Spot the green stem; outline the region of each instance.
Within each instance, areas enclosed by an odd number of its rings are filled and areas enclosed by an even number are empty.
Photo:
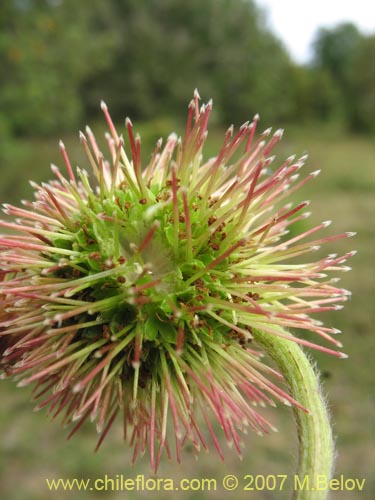
[[[323,486],[328,484],[332,476],[334,457],[334,446],[328,412],[319,385],[318,376],[302,349],[294,342],[254,330],[255,340],[261,344],[278,365],[288,385],[292,397],[309,410],[308,415],[298,408],[294,408],[299,442],[299,462],[296,476],[293,482],[294,490],[293,499],[298,500],[323,500],[327,498],[329,490]]]

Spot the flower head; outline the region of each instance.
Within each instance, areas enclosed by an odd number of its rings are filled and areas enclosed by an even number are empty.
[[[212,102],[200,107],[197,91],[189,106],[185,137],[169,136],[163,149],[160,140],[146,166],[142,165],[140,137],[134,135],[131,121],[126,119],[127,140],[118,135],[105,104],[101,104],[111,133],[106,135],[110,158],[105,160],[90,129],[80,135],[92,172],[72,167],[63,142],[60,146],[68,177],[52,166],[56,179],[43,185],[32,184],[36,200],[23,202],[24,208],[4,204],[4,212],[13,218],[0,224],[18,233],[0,237],[1,298],[0,339],[4,345],[2,357],[3,377],[14,376],[20,385],[33,384],[38,408],[47,407],[53,417],[61,415],[64,423],[73,424],[70,436],[88,419],[96,421],[100,445],[118,414],[123,414],[124,435],[134,447],[133,459],[148,449],[152,470],[156,470],[164,451],[171,456],[173,440],[178,461],[184,444],[190,440],[196,449],[209,447],[207,435],[222,458],[223,452],[212,422],[216,419],[227,440],[241,452],[240,432],[249,427],[262,434],[274,428],[253,406],[279,402],[301,406],[276,384],[283,377],[261,360],[262,354],[256,343],[257,330],[341,357],[340,344],[332,335],[338,332],[311,317],[313,313],[340,308],[349,295],[326,272],[347,270],[343,264],[352,253],[294,264],[292,258],[311,254],[321,243],[353,235],[349,233],[310,239],[316,232],[329,226],[327,221],[296,235],[288,236],[288,227],[307,217],[307,201],[294,205],[283,201],[319,172],[310,173],[300,181],[298,172],[307,158],[290,157],[273,169],[271,152],[283,135],[279,129],[272,136],[269,129],[256,137],[258,116],[235,132],[230,126],[216,157],[202,160]],[[302,333],[308,329],[333,345],[332,349],[305,340]],[[201,429],[202,416],[209,433]]]

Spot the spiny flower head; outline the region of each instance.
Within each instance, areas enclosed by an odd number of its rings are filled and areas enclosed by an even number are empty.
[[[255,338],[257,330],[341,357],[346,356],[334,348],[341,345],[333,336],[337,331],[312,318],[311,314],[340,308],[349,293],[337,287],[337,278],[327,278],[327,271],[345,271],[344,261],[353,253],[293,264],[292,258],[313,252],[324,242],[351,236],[352,232],[311,240],[311,236],[328,226],[328,221],[294,236],[288,236],[288,227],[307,217],[307,201],[294,205],[283,201],[319,172],[312,172],[300,180],[298,172],[307,158],[290,157],[273,169],[271,152],[283,135],[279,129],[272,136],[269,129],[256,136],[258,116],[235,132],[230,126],[216,157],[202,160],[212,102],[200,107],[197,91],[189,106],[184,138],[171,134],[163,147],[160,139],[146,166],[142,165],[140,137],[134,135],[131,120],[125,120],[127,140],[118,134],[104,102],[102,107],[108,126],[109,159],[105,159],[90,129],[79,135],[92,172],[78,168],[74,171],[63,143],[59,143],[67,172],[66,178],[54,164],[51,168],[57,179],[42,185],[33,183],[35,202],[23,201],[24,208],[4,204],[4,212],[13,218],[0,224],[18,233],[0,236],[1,299],[0,338],[4,347],[1,362],[4,377],[15,377],[21,386],[33,384],[37,408],[48,407],[52,417],[62,416],[63,424],[72,424],[71,437],[88,418],[96,422],[100,445],[118,414],[122,414],[124,436],[134,448],[133,461],[147,449],[152,469],[156,471],[164,451],[170,456],[174,449],[179,462],[183,445],[190,440],[196,449],[208,447],[208,436],[222,459],[223,452],[212,421],[217,421],[226,438],[241,453],[240,433],[250,427],[260,434],[275,429],[254,407],[279,402],[302,407],[276,384],[283,378],[264,362]],[[333,344],[334,350],[303,339],[303,331],[311,331]],[[205,420],[207,433],[200,427]]]

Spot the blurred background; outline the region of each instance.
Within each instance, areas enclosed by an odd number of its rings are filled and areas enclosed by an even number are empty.
[[[284,139],[276,152],[280,161],[289,155],[309,153],[309,171],[322,169],[322,175],[296,195],[296,200],[311,199],[313,213],[308,225],[333,218],[332,232],[357,231],[357,238],[325,246],[324,254],[358,249],[359,253],[351,262],[353,271],[342,276],[342,286],[353,291],[353,297],[342,312],[320,318],[330,325],[341,329],[347,361],[311,353],[321,370],[337,439],[336,477],[367,478],[364,491],[331,493],[333,499],[374,499],[374,406],[373,402],[374,300],[374,212],[375,159],[373,138],[375,119],[375,38],[368,2],[308,2],[260,0],[0,0],[0,201],[10,203],[33,196],[27,179],[39,181],[50,179],[49,162],[61,164],[58,141],[62,137],[75,164],[86,165],[77,134],[88,122],[99,138],[106,129],[99,104],[103,98],[120,128],[128,115],[141,135],[145,159],[152,150],[156,140],[174,130],[182,134],[184,119],[194,88],[198,88],[204,102],[214,98],[214,109],[206,154],[211,156],[229,124],[240,125],[259,111],[262,127],[286,127]],[[0,496],[12,500],[72,499],[73,492],[48,492],[44,478],[92,478],[122,474],[131,478],[143,473],[150,478],[146,457],[130,468],[131,455],[121,441],[120,431],[114,430],[98,454],[92,453],[96,440],[94,426],[88,426],[70,442],[57,422],[49,423],[44,413],[31,413],[30,393],[5,380],[0,383]],[[233,450],[228,450],[226,462],[222,463],[213,453],[195,461],[191,450],[187,449],[181,466],[163,461],[159,476],[176,478],[213,477],[219,480],[226,474],[293,474],[296,462],[297,445],[292,414],[286,408],[265,412],[281,432],[268,437],[246,436],[243,461],[239,461]],[[73,498],[166,498],[169,493],[75,492]],[[227,492],[227,498],[288,499],[291,482],[284,492]],[[217,494],[201,492],[179,493],[188,500],[224,496],[223,490]],[[362,25],[357,13],[362,11]]]

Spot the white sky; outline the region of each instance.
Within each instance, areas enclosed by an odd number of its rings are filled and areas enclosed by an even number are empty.
[[[370,0],[255,0],[259,7],[266,8],[268,24],[276,35],[281,39],[295,61],[301,63],[308,62],[310,55],[310,45],[318,27],[333,27],[339,23],[347,21],[352,22],[364,33],[373,33],[375,29],[375,3]]]

